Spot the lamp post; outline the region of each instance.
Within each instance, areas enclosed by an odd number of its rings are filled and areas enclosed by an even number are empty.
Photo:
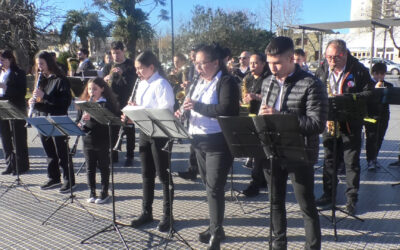
[[[172,60],[173,62],[174,54],[174,26],[173,11],[173,0],[171,0],[171,45],[172,49],[171,47],[172,55]]]

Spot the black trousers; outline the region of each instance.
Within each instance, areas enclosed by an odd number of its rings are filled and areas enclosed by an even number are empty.
[[[198,174],[199,172],[197,160],[196,153],[194,148],[193,145],[190,145],[189,163],[188,172],[190,172]]]
[[[69,166],[69,159],[68,146],[66,141],[66,137],[62,136],[58,137],[47,137],[40,135],[41,140],[45,151],[47,156],[48,164],[48,178],[52,180],[60,180],[60,166],[63,170],[63,177],[64,181],[69,181],[69,170],[71,170],[72,182],[73,183],[75,182],[73,168]]]
[[[13,143],[13,134],[11,124],[11,122],[7,121],[0,121],[0,129],[1,137],[7,170],[11,170],[15,171],[17,164],[19,168],[19,172],[23,172],[28,171],[30,167],[29,164],[28,148],[27,139],[27,129],[25,126],[25,121],[15,121],[16,143],[15,147],[17,156],[15,156],[13,152],[14,147]]]
[[[360,185],[360,163],[361,141],[361,135],[362,123],[357,124],[352,124],[349,128],[351,132],[350,134],[346,131],[341,131],[338,140],[337,138],[338,149],[342,148],[343,152],[343,158],[346,170],[346,182],[347,186],[346,193],[347,200],[353,202],[357,202],[358,198],[358,192]],[[334,137],[324,131],[323,136],[323,141],[325,156],[325,162],[323,170],[323,187],[325,195],[332,195],[332,185],[337,185],[337,182],[333,184],[333,176],[334,170],[333,161]],[[336,150],[340,154],[340,150]],[[338,159],[341,157],[337,155]]]
[[[124,132],[126,136],[126,151],[127,149],[126,157],[131,158],[135,157],[134,156],[135,142],[135,129],[134,125],[131,127],[124,127]]]
[[[274,245],[279,246],[283,249],[286,249],[287,243],[286,233],[287,227],[287,223],[285,203],[287,181],[288,177],[290,178],[293,186],[295,196],[303,216],[306,240],[305,249],[321,249],[321,234],[319,218],[315,203],[314,190],[314,170],[313,165],[306,165],[293,163],[292,165],[284,166],[275,161],[273,165],[274,168],[271,176],[271,164],[267,160],[265,169],[264,167],[264,172],[269,188],[269,197],[272,205],[272,212],[271,219],[273,231],[273,237]]]
[[[225,191],[224,189],[229,171],[233,162],[233,158],[221,132],[217,134],[205,135],[193,135],[193,145],[195,150],[199,168],[199,171],[203,182],[206,187],[210,219],[210,233],[213,234],[223,230],[223,223],[225,207]]]
[[[389,116],[385,116],[387,117],[380,117],[377,119],[377,123],[371,123],[367,122],[365,123],[366,135],[366,151],[367,161],[369,161],[376,160],[378,156],[387,128],[388,128]]]
[[[152,211],[152,206],[154,199],[155,178],[157,174],[158,176],[163,188],[163,209],[164,215],[168,215],[170,211],[169,194],[170,196],[169,187],[169,178],[168,174],[169,162],[168,152],[162,150],[168,140],[164,138],[151,138],[146,135],[142,132],[140,132],[139,141],[139,153],[142,166],[143,192],[143,198],[142,202],[143,206],[143,211]],[[174,199],[172,195],[171,200]],[[173,190],[170,192],[173,193]]]
[[[258,158],[254,158],[253,169],[252,167],[251,175],[252,179],[251,181],[251,185],[253,185],[259,188],[265,187],[267,184],[267,182],[263,172],[264,165],[266,160],[268,159]]]
[[[84,153],[87,166],[87,178],[88,184],[90,191],[90,197],[96,197],[96,168],[100,169],[101,178],[102,194],[107,194],[109,186],[110,170],[109,165],[110,161],[109,152],[109,148],[100,149],[98,150],[92,149],[88,149],[84,146]]]

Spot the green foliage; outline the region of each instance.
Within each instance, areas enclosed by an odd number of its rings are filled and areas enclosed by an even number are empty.
[[[187,52],[191,46],[202,43],[210,44],[213,42],[217,42],[222,46],[230,48],[233,55],[239,55],[241,51],[246,50],[254,52],[263,52],[270,39],[273,37],[273,34],[257,27],[256,24],[251,21],[249,16],[253,15],[241,11],[229,12],[229,13],[219,8],[213,11],[212,9],[197,5],[192,12],[193,14],[191,21],[181,26],[178,37],[176,39],[176,47],[184,52]]]
[[[57,58],[57,62],[65,65],[68,65],[67,59],[71,57],[74,57],[74,55],[69,52],[60,52]]]

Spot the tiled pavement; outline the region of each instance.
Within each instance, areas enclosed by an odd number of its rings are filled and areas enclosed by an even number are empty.
[[[43,225],[42,223],[69,195],[59,193],[58,189],[41,191],[39,185],[46,180],[46,162],[39,138],[31,142],[37,132],[33,129],[29,129],[29,145],[31,169],[29,173],[21,176],[23,182],[32,194],[22,187],[11,189],[0,198],[0,249],[122,249],[123,245],[115,231],[103,233],[89,240],[83,245],[80,241],[111,224],[112,214],[111,202],[103,205],[89,204],[85,201],[89,194],[86,183],[86,177],[84,169],[77,177],[76,198],[85,209],[75,203],[67,202],[67,206],[62,208]],[[332,224],[325,218],[320,216],[322,231],[323,249],[400,249],[400,186],[391,187],[392,183],[400,182],[400,168],[387,167],[389,163],[397,160],[399,149],[400,106],[391,106],[392,114],[388,131],[380,155],[379,162],[385,167],[375,172],[366,171],[365,151],[362,152],[361,161],[362,166],[361,183],[357,215],[366,221],[361,222],[337,212],[340,221],[337,225],[338,241],[334,241]],[[239,200],[245,212],[244,214],[238,202],[231,201],[230,182],[226,187],[226,218],[224,224],[227,238],[222,247],[226,249],[267,249],[269,232],[269,204],[265,189],[259,196],[249,199],[240,195]],[[174,213],[176,231],[195,249],[205,249],[206,245],[197,241],[197,234],[208,226],[208,208],[205,198],[205,190],[199,179],[194,182],[182,180],[175,173],[186,168],[188,153],[188,144],[175,144],[172,157],[175,188]],[[137,155],[133,167],[122,167],[122,161],[115,166],[116,217],[119,222],[127,224],[141,213],[141,186],[140,165]],[[165,241],[167,234],[157,232],[156,227],[162,213],[162,197],[161,186],[157,183],[153,210],[155,221],[149,225],[139,230],[128,227],[122,227],[121,232],[130,249],[184,249],[188,248],[174,237],[172,241]],[[288,232],[289,249],[302,249],[304,245],[304,236],[303,221],[289,181],[287,200]],[[237,159],[234,166],[233,187],[238,190],[243,190],[249,182],[250,171],[241,167],[243,159]],[[315,176],[315,193],[318,198],[322,191],[322,171],[317,164]],[[0,195],[7,191],[6,187],[16,179],[12,176],[0,176]],[[345,179],[341,176],[338,192],[338,206],[344,206]],[[74,161],[76,173],[83,160],[80,144]],[[0,171],[4,170],[4,160],[0,160]],[[321,212],[329,217],[331,211]],[[321,149],[320,159],[324,156]],[[122,152],[119,159],[123,159]]]

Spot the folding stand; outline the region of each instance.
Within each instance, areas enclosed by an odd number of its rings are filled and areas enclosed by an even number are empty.
[[[112,140],[112,126],[121,126],[122,124],[119,117],[116,116],[107,109],[102,107],[99,103],[91,102],[77,102],[76,104],[84,111],[90,114],[91,118],[95,119],[99,123],[103,125],[107,125],[109,134],[109,150],[110,158],[111,180],[112,202],[112,223],[99,231],[81,241],[81,244],[83,244],[88,240],[100,234],[108,231],[115,230],[119,236],[126,249],[129,249],[126,242],[123,237],[120,231],[119,227],[129,226],[116,221],[115,204],[114,174],[114,165],[112,159],[112,153],[113,149]]]
[[[163,150],[168,152],[168,160],[171,159],[172,147],[174,140],[179,139],[189,139],[191,138],[181,123],[174,116],[170,110],[166,109],[139,109],[134,106],[128,106],[122,110],[124,114],[130,118],[140,129],[143,133],[152,138],[168,138],[168,141],[164,147]],[[170,225],[169,232],[165,249],[167,248],[168,242],[175,236],[180,241],[186,245],[191,249],[194,249],[189,244],[176,230],[173,226],[173,211],[172,198],[174,186],[173,185],[171,164],[170,160],[168,162],[169,189],[170,219]]]
[[[329,113],[328,120],[333,121],[335,125],[333,133],[333,163],[332,186],[332,200],[331,217],[330,222],[332,223],[334,230],[334,237],[336,242],[338,238],[337,235],[337,223],[341,220],[337,221],[336,216],[336,211],[339,211],[360,221],[364,223],[364,220],[356,216],[351,214],[344,210],[336,206],[337,182],[337,132],[338,134],[337,127],[339,121],[350,121],[354,119],[362,119],[366,113],[366,104],[364,99],[356,99],[351,95],[337,95],[339,96],[329,97]],[[320,214],[324,217],[329,220],[327,216]]]
[[[26,118],[29,124],[35,127],[41,135],[48,137],[58,137],[60,136],[65,137],[65,142],[67,146],[68,144],[69,136],[85,135],[68,116],[49,116],[51,117],[46,117]],[[75,200],[75,202],[78,206],[82,208],[95,219],[95,218],[79,201],[73,193],[72,187],[73,173],[73,166],[72,159],[69,154],[69,152],[68,145],[66,150],[68,158],[68,173],[70,184],[70,193],[69,197],[65,199],[63,203],[41,223],[45,225],[48,220],[53,216],[61,209],[65,207],[69,204],[73,204]],[[70,201],[70,203],[67,202]]]
[[[307,157],[304,145],[304,139],[300,132],[297,117],[290,115],[276,114],[278,115],[271,115],[251,117],[219,117],[218,120],[232,154],[237,157],[263,157],[270,160],[271,174],[270,189],[269,193],[270,201],[270,218],[273,213],[272,206],[272,201],[274,169],[274,162],[278,161],[283,162],[307,162]],[[273,232],[272,223],[270,220],[269,244],[269,248],[272,249],[272,244]]]
[[[18,120],[23,120],[25,119],[25,115],[17,108],[7,100],[3,101],[0,101],[0,120],[7,120],[9,121],[13,136],[13,150],[12,154],[14,154],[15,158],[15,169],[17,177],[16,178],[14,182],[12,182],[0,196],[0,198],[10,190],[13,188],[18,188],[16,187],[21,186],[26,190],[31,193],[32,196],[39,202],[40,202],[38,199],[27,186],[27,185],[24,184],[20,178],[19,171],[19,162],[17,158],[19,157],[17,153],[16,140],[16,134],[15,121]]]

